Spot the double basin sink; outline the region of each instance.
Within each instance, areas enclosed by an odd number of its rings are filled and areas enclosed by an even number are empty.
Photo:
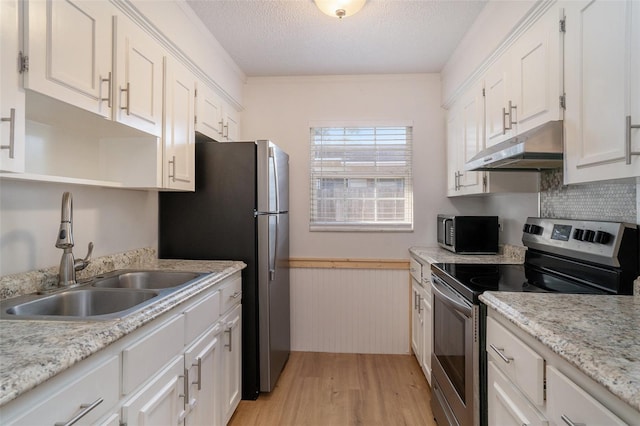
[[[98,276],[81,286],[65,290],[60,290],[52,294],[33,294],[0,301],[0,319],[81,320],[107,320],[121,318],[138,311],[151,304],[193,283],[207,273],[172,271],[120,270]]]

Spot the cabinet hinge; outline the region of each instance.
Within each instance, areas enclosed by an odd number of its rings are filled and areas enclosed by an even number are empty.
[[[125,422],[121,422],[120,420],[119,425],[120,426],[127,426],[127,423]]]
[[[24,55],[22,51],[20,51],[19,54],[18,63],[19,73],[21,74],[28,71],[29,69],[29,57],[25,55]]]
[[[562,94],[561,96],[560,94],[559,100],[560,108],[565,109],[566,109],[566,94]]]
[[[488,182],[487,179],[487,175],[485,174],[482,179],[483,191],[486,191],[487,189]]]
[[[198,116],[194,115],[194,124],[198,125],[197,124],[197,117]]]
[[[559,24],[559,31],[562,33],[566,33],[566,17],[564,17],[560,19]]]
[[[196,97],[197,99],[198,93],[197,89],[196,88],[194,91],[194,97]]]
[[[485,97],[485,88],[483,88],[482,91],[482,96]]]

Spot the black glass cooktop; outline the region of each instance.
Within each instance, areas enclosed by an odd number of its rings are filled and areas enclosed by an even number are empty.
[[[583,294],[608,294],[603,290],[583,284],[577,281],[555,275],[524,265],[496,264],[472,264],[450,263],[437,263],[432,265],[432,271],[460,293],[465,298],[476,304],[478,295],[486,291],[529,292],[549,292]]]

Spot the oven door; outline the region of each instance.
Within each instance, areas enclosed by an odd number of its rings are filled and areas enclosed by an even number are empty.
[[[477,424],[478,418],[475,414],[478,384],[478,355],[477,340],[474,334],[478,313],[478,307],[473,305],[461,296],[441,279],[433,275],[432,280],[433,298],[434,350],[432,357],[432,377],[435,383],[434,388],[435,398],[432,398],[433,411],[439,425],[444,426],[448,424],[471,425]]]

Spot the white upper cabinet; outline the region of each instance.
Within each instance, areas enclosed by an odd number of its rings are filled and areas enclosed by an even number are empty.
[[[522,133],[549,121],[562,120],[564,111],[561,107],[561,97],[563,93],[562,64],[562,35],[561,28],[564,12],[554,7],[549,10],[524,33],[516,42],[510,50],[513,76],[511,93],[513,98],[510,120],[506,123],[511,123],[517,133]]]
[[[223,137],[225,141],[231,142],[239,140],[239,117],[236,111],[231,107],[229,106],[223,110]]]
[[[18,68],[19,42],[19,0],[1,0],[0,5],[0,117],[0,171],[15,172],[23,172],[25,165],[25,148],[24,144],[25,132],[25,96],[21,86],[21,79]]]
[[[185,66],[172,58],[168,58],[167,63],[165,111],[164,154],[164,188],[195,191],[195,139],[194,120],[195,98],[195,77]]]
[[[210,87],[203,83],[198,82],[197,86],[196,103],[196,115],[195,130],[204,135],[219,141],[224,133],[223,124],[223,103],[221,99]]]
[[[110,2],[82,0],[48,1],[35,0],[23,3],[26,9],[26,27],[25,54],[28,58],[28,68],[25,73],[24,82],[25,87],[108,118],[111,116],[112,58],[112,20],[113,10]]]
[[[607,1],[597,0],[566,2],[565,64],[565,86],[567,98],[567,106],[565,114],[565,184],[635,177],[640,175],[640,128],[631,126],[640,125],[640,3],[630,0]]]
[[[494,145],[549,121],[560,120],[564,117],[560,105],[560,97],[562,93],[562,53],[561,12],[556,6],[548,10],[523,33],[486,72],[484,79],[486,110],[486,148]]]
[[[115,22],[116,43],[115,52],[115,101],[116,107],[114,119],[119,122],[157,136],[162,136],[162,122],[164,61],[165,53],[160,44],[136,25],[124,17],[116,17]]]
[[[509,84],[512,77],[511,58],[509,54],[502,57],[487,70],[484,79],[486,114],[486,121],[485,138],[487,147],[494,145],[511,137],[516,133],[513,124],[514,110],[516,107],[512,99],[512,90]]]

